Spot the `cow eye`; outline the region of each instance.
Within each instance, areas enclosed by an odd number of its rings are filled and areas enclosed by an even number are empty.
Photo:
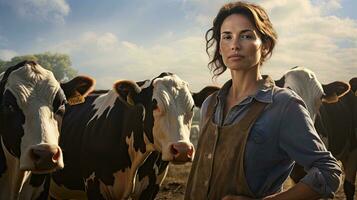
[[[153,110],[154,110],[158,108],[157,100],[155,99],[152,100],[152,104]]]
[[[56,112],[55,113],[55,114],[60,116],[64,116],[65,110],[65,105],[64,104],[60,106],[59,106]]]

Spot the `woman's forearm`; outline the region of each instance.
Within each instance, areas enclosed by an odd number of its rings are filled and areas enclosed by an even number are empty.
[[[311,200],[321,198],[321,195],[320,195],[309,187],[309,186],[303,183],[299,182],[299,183],[287,190],[283,192],[268,196],[262,199],[265,200]]]

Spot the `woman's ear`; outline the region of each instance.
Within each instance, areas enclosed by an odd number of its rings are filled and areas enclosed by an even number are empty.
[[[269,40],[263,40],[262,51],[262,56],[265,58],[268,54],[271,47],[271,41]]]

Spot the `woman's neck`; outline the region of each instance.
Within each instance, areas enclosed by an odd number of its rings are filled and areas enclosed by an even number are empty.
[[[255,68],[253,68],[249,70],[245,71],[239,71],[237,70],[231,71],[232,83],[229,93],[230,98],[235,99],[240,99],[247,96],[255,94],[258,88],[258,83],[262,78],[261,73],[260,75],[259,67]]]

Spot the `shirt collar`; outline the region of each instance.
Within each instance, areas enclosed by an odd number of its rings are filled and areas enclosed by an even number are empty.
[[[258,85],[258,89],[256,93],[256,94],[250,96],[240,104],[246,104],[250,103],[253,99],[253,98],[257,100],[258,101],[265,103],[272,103],[273,99],[273,88],[275,85],[274,81],[270,76],[264,75],[263,74],[263,79],[259,80]],[[219,91],[217,95],[217,100],[221,100],[225,99],[227,95],[232,84],[232,80],[230,79],[225,83]]]

